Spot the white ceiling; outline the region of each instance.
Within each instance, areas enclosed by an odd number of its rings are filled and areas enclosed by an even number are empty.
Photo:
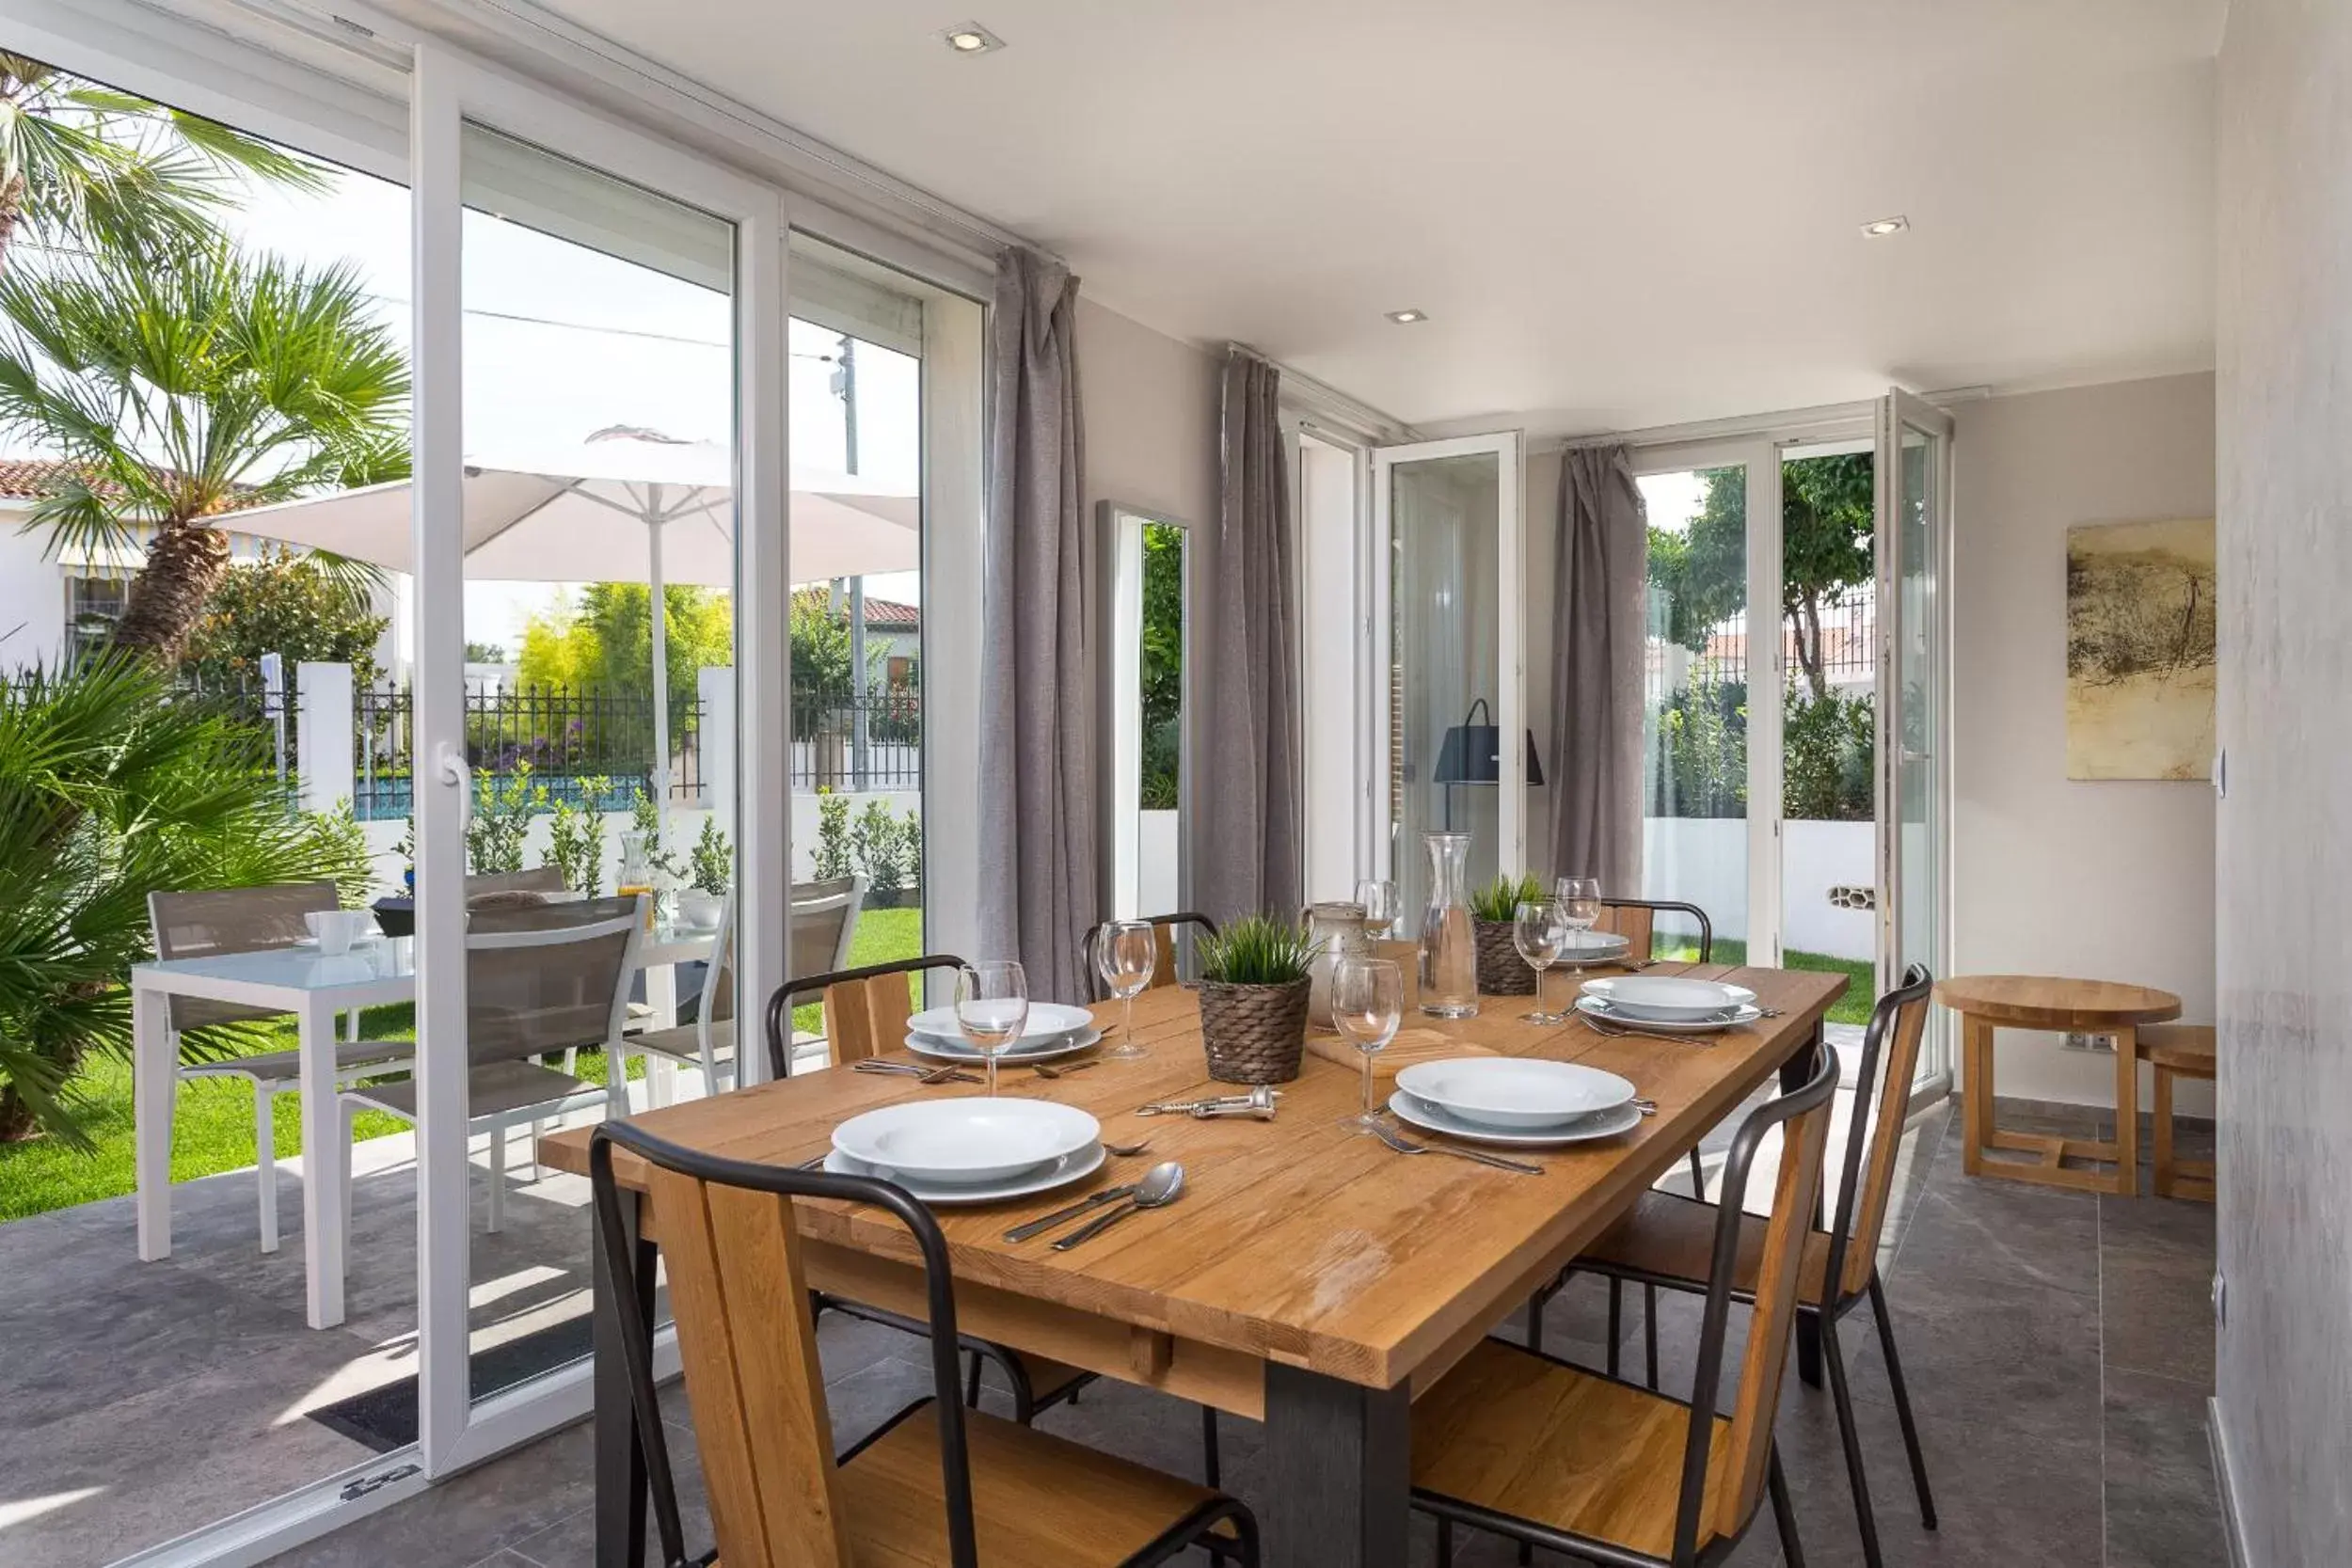
[[[1407,421],[1450,429],[1518,422],[1538,432],[1629,428],[1875,395],[1890,380],[1921,389],[2083,383],[2210,367],[2213,355],[2212,68],[2227,0],[553,0],[573,20],[1061,253],[1100,302],[1188,340],[1241,339]],[[975,18],[1009,42],[998,54],[956,57],[935,34]],[[1864,240],[1861,222],[1899,212],[1914,227],[1893,239]],[[1406,306],[1434,319],[1401,328],[1381,314]]]

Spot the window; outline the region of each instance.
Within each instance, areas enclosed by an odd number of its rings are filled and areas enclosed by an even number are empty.
[[[66,595],[66,626],[71,652],[81,653],[104,645],[124,610],[131,579],[125,577],[68,576],[64,580]]]

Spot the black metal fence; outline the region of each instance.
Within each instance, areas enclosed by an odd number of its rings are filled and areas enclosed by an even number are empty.
[[[633,789],[654,787],[654,702],[648,693],[532,689],[469,689],[465,697],[467,757],[477,775],[510,776],[527,767],[533,783],[547,786],[549,800],[586,804],[597,779],[624,803]],[[363,820],[404,818],[412,809],[413,689],[389,684],[355,692],[355,812]],[[670,793],[673,799],[697,799],[703,794],[703,705],[691,694],[673,697],[669,705]]]
[[[790,784],[795,792],[921,789],[923,719],[920,692],[906,687],[868,695],[865,701],[793,703]]]

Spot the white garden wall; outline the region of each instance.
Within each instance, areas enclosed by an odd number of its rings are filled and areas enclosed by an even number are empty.
[[[1875,828],[1871,822],[1786,822],[1783,842],[1783,948],[1868,962],[1875,954],[1876,914],[1868,910],[1836,909],[1828,899],[1834,886],[1871,887],[1875,879]],[[1648,895],[1688,900],[1707,911],[1717,935],[1744,941],[1747,935],[1747,823],[1741,819],[1648,818],[1644,823],[1645,889]]]

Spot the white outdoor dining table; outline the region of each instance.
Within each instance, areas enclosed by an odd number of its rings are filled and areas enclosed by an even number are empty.
[[[350,1149],[342,1133],[336,1075],[337,1017],[355,1008],[413,1003],[416,994],[414,943],[409,938],[380,938],[335,958],[307,948],[288,948],[141,964],[132,970],[137,1247],[143,1262],[168,1258],[171,1247],[171,1143],[178,1081],[166,998],[178,994],[292,1013],[297,1019],[304,1169],[303,1202],[308,1323],[312,1328],[335,1327],[344,1317],[342,1187],[350,1180]],[[645,974],[652,1028],[675,1023],[675,965],[707,958],[714,933],[663,927],[640,948],[637,962]]]

